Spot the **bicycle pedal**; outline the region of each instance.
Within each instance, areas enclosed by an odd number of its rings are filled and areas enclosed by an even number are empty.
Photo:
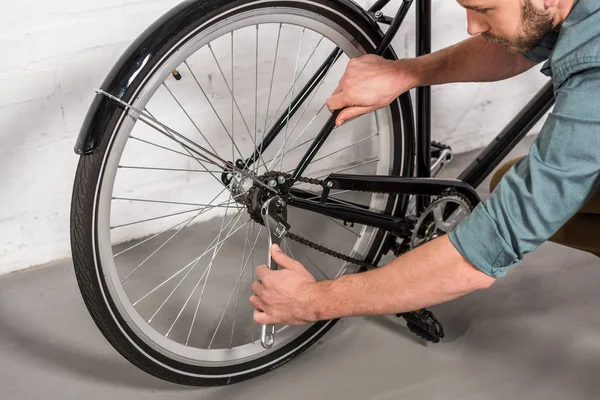
[[[404,318],[410,331],[425,340],[434,343],[439,343],[445,335],[444,330],[442,325],[431,311],[423,308],[422,310],[405,313],[400,313],[396,316]]]

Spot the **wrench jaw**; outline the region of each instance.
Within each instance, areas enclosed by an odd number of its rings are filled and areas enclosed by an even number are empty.
[[[276,270],[280,267],[272,260],[271,253],[271,247],[274,243],[280,246],[282,240],[290,229],[290,227],[285,218],[285,202],[278,196],[274,196],[265,202],[261,209],[262,218],[267,231],[268,243],[267,267],[271,270]],[[261,331],[261,345],[266,349],[272,348],[275,342],[275,326],[271,324],[267,325],[263,325]]]

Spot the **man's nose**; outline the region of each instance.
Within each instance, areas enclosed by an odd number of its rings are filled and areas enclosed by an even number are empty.
[[[473,36],[489,31],[490,27],[475,11],[471,10],[467,10],[467,23],[468,21],[467,31],[469,35]]]

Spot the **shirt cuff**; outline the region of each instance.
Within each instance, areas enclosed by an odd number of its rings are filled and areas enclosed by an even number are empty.
[[[496,224],[487,211],[484,203],[480,203],[469,216],[468,216],[448,235],[451,242],[461,254],[478,269],[487,275],[496,278],[504,277],[510,269],[521,263],[522,260],[509,244],[505,240],[501,235]]]

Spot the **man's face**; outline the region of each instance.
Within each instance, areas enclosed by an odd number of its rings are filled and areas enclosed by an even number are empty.
[[[490,42],[505,44],[513,53],[527,52],[540,44],[544,37],[548,35],[554,28],[554,16],[548,11],[543,8],[543,1],[539,0],[456,0],[467,9],[468,27],[469,34],[474,35],[479,34]]]

